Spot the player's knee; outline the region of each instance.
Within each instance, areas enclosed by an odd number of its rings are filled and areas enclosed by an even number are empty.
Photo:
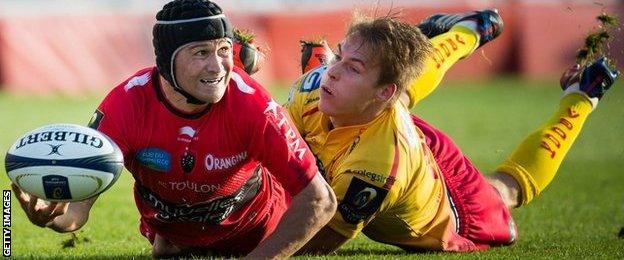
[[[153,245],[152,252],[152,258],[157,259],[171,258],[181,253],[182,250],[157,234],[156,234]]]

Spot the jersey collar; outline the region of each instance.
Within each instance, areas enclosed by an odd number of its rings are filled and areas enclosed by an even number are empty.
[[[155,92],[159,100],[170,112],[179,117],[187,119],[197,119],[209,112],[212,105],[210,104],[204,109],[202,111],[194,113],[188,113],[180,110],[175,107],[165,96],[162,89],[163,86],[160,83],[160,78],[159,80],[160,75],[157,68],[155,67],[152,73],[152,80]]]

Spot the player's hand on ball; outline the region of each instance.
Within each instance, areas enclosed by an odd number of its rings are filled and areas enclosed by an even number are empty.
[[[21,206],[25,212],[29,220],[34,224],[40,227],[50,227],[54,222],[55,218],[66,213],[69,205],[69,202],[48,202],[22,191],[18,186],[12,183],[12,188],[16,195]]]

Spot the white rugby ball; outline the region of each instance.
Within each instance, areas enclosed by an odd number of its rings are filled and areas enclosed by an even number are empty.
[[[117,145],[108,137],[99,131],[83,126],[71,124],[51,124],[33,130],[18,139],[9,149],[5,158],[5,166],[7,174],[11,181],[24,191],[48,201],[81,201],[100,194],[113,185],[120,175],[123,168],[123,155]]]

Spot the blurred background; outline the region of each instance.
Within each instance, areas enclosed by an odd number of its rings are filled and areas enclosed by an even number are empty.
[[[592,0],[511,0],[507,1],[467,0],[339,0],[229,0],[217,1],[231,18],[235,26],[252,30],[257,36],[258,45],[270,48],[267,61],[262,70],[255,77],[266,86],[293,82],[299,74],[299,40],[326,37],[333,48],[342,36],[354,9],[380,15],[399,12],[403,19],[415,23],[434,13],[466,11],[487,8],[498,8],[505,22],[505,30],[501,37],[452,69],[449,74],[450,80],[465,77],[476,79],[510,74],[532,79],[553,77],[574,61],[575,52],[582,46],[584,37],[589,30],[598,26],[595,17],[604,11],[619,16],[624,10],[624,1]],[[59,92],[73,95],[109,89],[139,69],[154,65],[151,30],[156,12],[168,1],[162,0],[53,0],[1,0],[0,5],[0,91],[15,92]],[[612,44],[613,56],[622,58],[622,31],[617,31]]]
[[[288,85],[299,76],[299,40],[326,37],[333,46],[340,40],[355,8],[365,12],[381,15],[399,12],[404,19],[415,24],[431,14],[442,12],[460,12],[488,8],[498,8],[505,22],[505,29],[500,37],[453,66],[440,87],[417,106],[414,112],[451,136],[469,158],[485,173],[489,172],[510,154],[521,140],[553,114],[560,97],[559,74],[574,62],[576,51],[583,46],[585,35],[600,24],[594,18],[604,11],[622,17],[624,1],[519,0],[499,1],[471,0],[217,0],[236,26],[252,30],[258,36],[257,45],[270,48],[266,63],[256,77],[281,103],[286,100]],[[157,13],[167,0],[0,0],[0,152],[7,151],[13,142],[29,130],[51,123],[86,124],[99,103],[109,90],[142,68],[155,65],[151,31]],[[621,174],[624,167],[624,90],[621,78],[592,114],[559,171],[555,181],[530,205],[513,211],[521,239],[513,246],[465,255],[469,258],[505,259],[510,258],[535,258],[578,259],[593,258],[624,259],[623,240],[617,235],[624,224],[624,179]],[[132,198],[133,177],[126,172],[110,190],[101,195],[91,213],[89,223],[77,233],[61,234],[32,226],[13,197],[13,256],[27,258],[150,259],[151,245],[138,232],[138,214]],[[395,247],[379,244],[360,236],[344,246],[332,259],[368,259],[461,258],[455,254],[429,254],[411,255]],[[615,31],[611,45],[611,56],[623,62],[621,31]],[[0,154],[0,187],[8,189],[9,181],[4,171],[4,155]],[[445,50],[438,45],[439,56]]]

